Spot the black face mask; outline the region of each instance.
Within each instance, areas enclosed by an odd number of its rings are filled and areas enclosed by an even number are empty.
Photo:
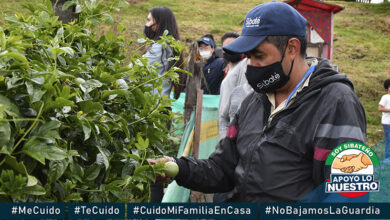
[[[236,63],[237,62],[241,60],[242,55],[240,54],[233,54],[223,53],[223,58],[228,62]]]
[[[154,38],[156,34],[156,32],[152,30],[153,25],[151,26],[146,26],[145,24],[144,31],[145,36],[149,38],[150,39],[154,39]]]
[[[247,67],[246,77],[249,83],[256,92],[261,93],[270,93],[275,91],[281,88],[289,81],[294,62],[294,60],[292,61],[289,73],[287,74],[284,73],[281,63],[282,63],[284,57],[284,53],[281,62],[276,62],[267,66],[261,67],[257,67],[249,65]]]

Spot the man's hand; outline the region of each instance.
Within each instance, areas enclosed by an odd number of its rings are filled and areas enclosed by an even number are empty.
[[[359,153],[361,154],[344,155],[341,159],[339,158],[335,158],[332,168],[336,169],[340,169],[341,172],[348,173],[357,172],[362,169],[367,169],[368,165],[372,165],[371,161],[370,160],[364,153]]]
[[[157,160],[151,159],[147,159],[148,163],[151,165],[158,164],[156,163],[163,162],[170,162],[170,161],[174,162],[174,159],[170,157],[166,156],[164,156],[164,157]],[[169,177],[164,173],[163,172],[160,176],[156,176],[156,183],[160,183],[169,182],[171,181],[171,178]]]
[[[343,172],[346,173],[350,173],[354,172],[354,168],[356,167],[350,165],[349,163],[344,162],[342,158],[341,159],[336,157],[333,162],[332,168],[334,169],[338,169]]]

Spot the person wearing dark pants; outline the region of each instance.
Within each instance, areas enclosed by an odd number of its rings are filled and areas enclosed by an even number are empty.
[[[160,40],[160,38],[163,34],[165,30],[168,30],[168,34],[173,36],[176,40],[180,40],[178,29],[178,27],[174,13],[168,7],[155,7],[150,9],[144,29],[145,36],[155,41]],[[158,62],[161,66],[156,67],[161,75],[168,71],[171,67],[175,66],[180,67],[183,62],[181,54],[177,54],[170,46],[164,47],[160,44],[156,42],[149,47],[143,56],[148,57],[150,65]],[[178,98],[182,89],[180,83],[184,78],[180,72],[179,76],[180,82],[176,84],[172,83],[172,81],[168,79],[164,79],[162,91],[160,95],[168,96],[169,98],[173,86],[174,88],[174,99]],[[161,202],[163,195],[163,185],[160,183],[152,183],[150,187],[151,195],[150,202]],[[179,56],[180,57],[179,61],[173,60],[169,61],[169,59],[175,56]],[[170,115],[171,109],[167,107],[167,111],[162,113]],[[171,126],[171,121],[167,125],[168,131]],[[156,88],[154,92],[158,92]]]

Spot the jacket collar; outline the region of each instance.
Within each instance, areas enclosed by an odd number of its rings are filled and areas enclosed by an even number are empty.
[[[206,63],[208,64],[212,62],[216,59],[215,53],[213,53],[211,57],[208,59]]]

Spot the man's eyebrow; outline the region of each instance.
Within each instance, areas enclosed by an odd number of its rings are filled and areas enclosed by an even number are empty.
[[[248,52],[246,53],[248,54],[261,54],[265,53],[261,50],[257,48],[256,48]]]
[[[265,53],[260,49],[256,48],[252,50],[249,52],[255,54],[260,53]]]

